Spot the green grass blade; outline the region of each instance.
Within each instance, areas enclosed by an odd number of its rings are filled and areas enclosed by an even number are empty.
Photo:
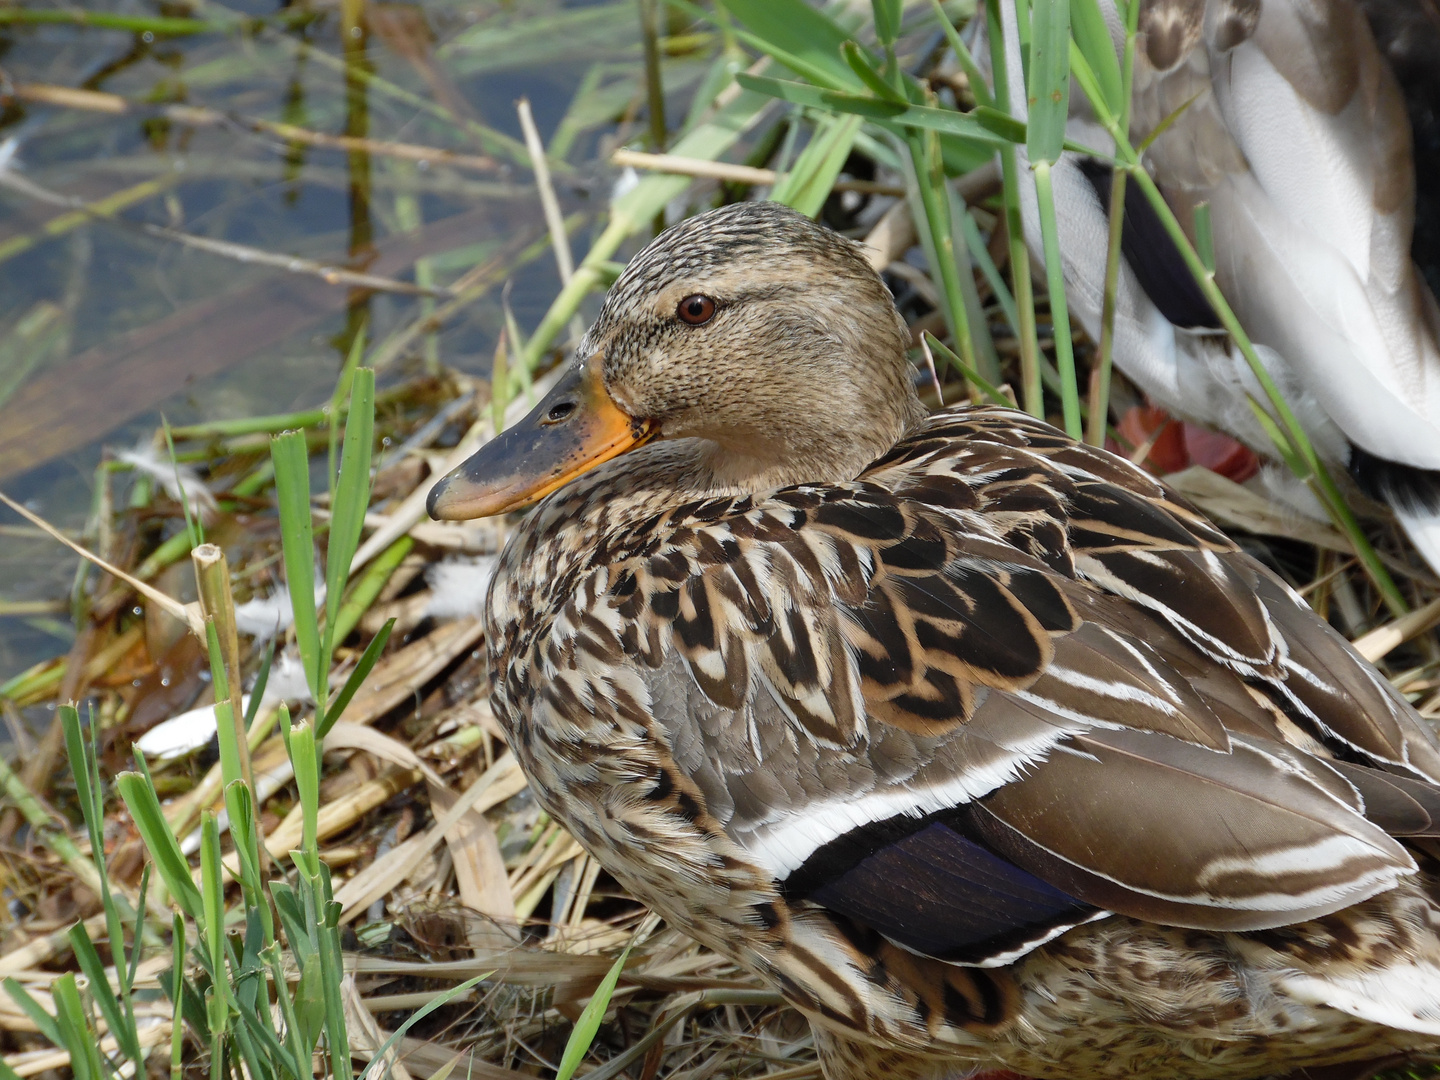
[[[267,952],[267,959],[284,1028],[286,1045],[292,1060],[297,1063],[295,1077],[301,1076],[298,1063],[311,1061],[313,1055],[314,1043],[305,1041],[302,1037],[299,1019],[289,985],[289,981],[282,965],[280,947],[274,943]]]
[[[324,671],[314,594],[314,546],[310,496],[308,448],[303,431],[288,431],[271,439],[271,454],[274,465],[286,577],[294,613],[294,630],[308,684],[316,701],[323,707],[328,672]]]
[[[1073,37],[1069,43],[1070,53],[1070,70],[1074,79],[1091,105],[1097,121],[1107,128],[1113,123],[1115,115],[1105,97],[1105,91],[1100,87],[1096,74]]]
[[[351,396],[353,375],[358,366],[367,346],[368,330],[368,314],[362,320],[353,337],[335,387],[327,414],[330,420],[327,426],[327,484],[333,495],[337,475],[336,466],[339,441],[339,419]]]
[[[1025,241],[1020,200],[1021,171],[1016,145],[1009,144],[1000,148],[1003,208],[1017,315],[1020,321],[1018,328],[1021,374],[1021,402],[1027,413],[1040,418],[1044,417],[1043,391],[1029,251]],[[997,112],[1005,113],[1014,108],[1000,5],[1011,0],[985,0],[985,13],[994,87],[993,101]]]
[[[825,111],[853,113],[871,119],[887,129],[898,131],[907,128],[936,131],[992,150],[1011,142],[1010,136],[1024,132],[1025,124],[992,112],[963,113],[926,106],[908,105],[859,94],[824,89],[807,84],[742,73],[736,76],[738,82],[747,89],[796,104]]]
[[[1298,453],[1277,422],[1254,397],[1247,394],[1246,401],[1259,424],[1271,440],[1279,456],[1297,477],[1308,480],[1312,475],[1303,457]]]
[[[307,723],[302,723],[290,729],[287,742],[299,798],[302,806],[302,848],[307,855],[313,857],[317,849],[319,794],[319,770],[314,729]]]
[[[134,772],[126,772],[117,777],[116,784],[168,892],[188,915],[197,920],[203,918],[203,907],[200,895],[191,877],[189,865],[169,824],[164,815],[154,788],[145,776]]]
[[[513,351],[518,355],[521,350],[510,348],[506,329],[502,326],[497,338],[493,356],[490,377],[492,427],[495,433],[503,432],[506,409],[511,396],[509,383],[508,366],[509,355]]]
[[[1196,251],[1208,274],[1213,276],[1215,269],[1215,261],[1212,225],[1209,202],[1201,202],[1194,207],[1193,218]]]
[[[994,100],[986,84],[984,76],[969,49],[944,11],[939,0],[930,0],[931,7],[960,66],[965,72],[973,95],[977,104],[989,106],[993,106]]]
[[[590,1047],[598,1030],[630,953],[628,946],[616,960],[598,986],[576,1023],[568,1040],[557,1071],[556,1080],[572,1080]]]
[[[841,48],[842,55],[851,69],[868,89],[878,97],[903,104],[908,100],[889,83],[884,79],[865,50],[852,41],[846,41]]]
[[[905,114],[908,108],[904,103],[849,91],[828,89],[821,86],[741,72],[736,76],[738,83],[747,89],[794,104],[829,112],[851,112],[876,120],[889,120]]]
[[[235,781],[225,786],[225,802],[234,849],[239,863],[240,880],[248,909],[261,909],[266,913],[268,925],[268,906],[264,902],[257,831],[250,789],[241,781]],[[267,941],[274,933],[267,925]]]
[[[268,1010],[254,1010],[241,1008],[238,1014],[248,1047],[244,1054],[250,1076],[258,1078],[294,1078],[303,1075],[290,1049],[285,1046],[271,1027],[261,1021],[261,1017],[268,1016]]]
[[[1019,337],[1021,324],[1016,301],[1009,287],[991,255],[972,215],[965,213],[960,217],[960,225],[963,238],[971,257],[979,267],[991,289],[1012,331]]]
[[[966,364],[960,356],[946,346],[932,334],[925,332],[925,340],[936,355],[949,363],[991,403],[1008,408],[1014,407],[1011,401],[992,383]]]
[[[1162,119],[1149,133],[1136,148],[1136,156],[1143,156],[1146,151],[1194,104],[1199,100],[1202,95],[1203,91],[1195,94]]]
[[[102,868],[101,875],[103,881],[103,811],[99,803],[99,794],[94,782],[92,763],[87,752],[77,709],[72,705],[66,704],[57,707],[58,720],[62,727],[68,758],[76,787],[76,792],[91,844],[91,858]]]
[[[1113,169],[1108,212],[1107,256],[1098,361],[1092,370],[1088,399],[1087,441],[1092,445],[1104,446],[1108,428],[1109,401],[1111,389],[1114,343],[1114,326],[1118,297],[1119,270],[1122,253],[1124,205],[1127,176],[1124,169]]]
[[[502,292],[502,310],[504,317],[504,333],[509,342],[513,342],[513,351],[517,354],[523,354],[525,350],[525,340],[509,301],[510,288],[508,282],[506,287]],[[527,405],[533,406],[535,400],[533,394],[533,374],[527,365],[521,364],[509,373],[510,386],[507,391],[507,403],[516,393],[523,392],[526,396]],[[503,429],[503,415],[502,422],[497,432]]]
[[[124,1055],[132,1061],[142,1058],[137,1031],[123,1013],[120,1002],[110,985],[104,966],[83,924],[78,922],[66,933],[79,966],[89,982],[89,991]]]
[[[410,1029],[437,1009],[443,1008],[462,995],[468,993],[491,976],[494,972],[486,972],[449,989],[415,1011],[413,1015],[390,1034],[360,1076],[360,1080],[378,1080],[385,1063],[385,1056],[409,1033]]]
[[[182,1031],[187,1024],[197,1037],[203,1038],[207,1029],[205,1006],[201,994],[209,986],[208,960],[203,960],[198,979],[185,979],[185,961],[192,953],[188,951],[185,918],[175,911],[172,915],[172,960],[176,966],[162,970],[157,976],[159,986],[175,1007],[182,1022],[175,1025]],[[192,955],[199,955],[198,946]]]
[[[408,535],[401,537],[375,557],[358,578],[345,598],[337,617],[335,633],[337,640],[343,640],[359,623],[365,613],[375,601],[383,587],[405,557],[414,547],[415,540]]]
[[[325,1033],[334,1080],[350,1080],[352,1073],[348,1036],[341,993],[341,984],[344,974],[339,928],[342,905],[330,899],[328,869],[321,864],[319,873],[311,879],[323,884],[323,896],[317,894],[317,900],[323,899],[323,920],[319,936],[319,961],[326,1009],[325,1022]]]
[[[334,700],[318,730],[317,737],[322,740],[339,719],[363,681],[368,675],[382,654],[397,620],[390,618],[369,644]]]
[[[1031,40],[1027,96],[1029,111],[1026,139],[1027,151],[1032,168],[1041,163],[1053,163],[1058,159],[1065,141],[1065,126],[1068,119],[1069,87],[1070,0],[1034,0],[1031,23]]]
[[[842,58],[840,52],[842,44],[851,38],[849,30],[823,12],[801,0],[725,0],[725,12],[738,22],[737,35],[748,44],[774,56],[797,73],[824,86],[859,88],[859,80]]]
[[[733,31],[736,38],[758,51],[772,58],[795,74],[819,86],[858,89],[859,83],[843,64],[835,64],[840,44],[845,38],[844,34],[834,42],[835,53],[833,57],[823,56],[802,43],[798,48],[793,50],[779,43],[784,37],[774,40],[741,27],[734,27]],[[666,0],[667,4],[699,20],[719,22],[708,13],[685,0]]]
[[[51,991],[56,1010],[56,1023],[61,1039],[59,1045],[70,1053],[72,1070],[75,1080],[106,1080],[99,1056],[98,1038],[93,1038],[79,994],[74,973],[67,973],[52,984]]]
[[[862,122],[859,116],[828,117],[822,120],[817,132],[791,169],[776,184],[771,197],[812,218],[818,215],[850,153]]]
[[[144,951],[144,929],[151,871],[151,865],[147,863],[143,866],[139,885],[134,926],[133,943],[129,953],[127,975],[124,983],[127,993],[133,988],[140,961]],[[112,938],[112,954],[116,947]]]
[[[961,269],[954,243],[954,224],[951,218],[951,204],[936,139],[933,133],[909,131],[905,141],[910,159],[905,162],[906,188],[912,216],[934,278],[940,286],[941,310],[948,330],[968,369],[977,369],[969,313],[960,279]]]
[[[250,701],[245,713],[245,726],[248,731],[252,728],[262,703],[273,663],[276,641],[272,638],[266,645],[251,693]]]
[[[1041,160],[1032,163],[1036,187],[1052,319],[1055,352],[1060,375],[1063,419],[1066,432],[1077,441],[1083,439],[1081,410],[1063,273],[1049,162]]]
[[[280,1080],[271,1066],[272,1059],[262,1052],[252,1035],[251,1028],[243,1021],[229,1027],[228,1045],[240,1060],[240,1067],[233,1071],[250,1080]],[[237,1017],[250,1019],[254,1022],[253,1015],[249,1009],[241,1008],[236,1012]]]
[[[47,1013],[19,982],[12,977],[4,980],[4,988],[9,995],[49,1041],[57,1047],[63,1047],[62,1037],[54,1017]]]
[[[127,901],[114,895],[106,870],[103,835],[104,823],[104,797],[99,765],[101,754],[101,731],[92,706],[88,728],[88,744],[82,741],[81,749],[92,800],[94,825],[87,819],[92,841],[91,858],[101,885],[101,899],[106,915],[107,936],[110,941],[123,1001],[134,1028],[133,1008],[130,995],[134,979],[133,971],[126,973],[123,926],[125,917],[131,917],[134,929],[134,950],[137,955],[142,947],[146,895],[143,891],[149,880],[142,869],[141,892],[137,899],[137,907],[133,909]],[[100,834],[99,847],[95,846],[95,835]]]
[[[174,443],[168,422],[162,414],[162,425],[164,432],[169,456],[174,473],[174,477],[186,526],[186,533],[190,539],[191,551],[205,542],[203,524],[193,516],[190,500],[185,490],[174,448]]]
[[[1086,437],[1092,445],[1103,446],[1107,435],[1114,351],[1114,324],[1118,299],[1119,270],[1122,251],[1124,207],[1128,179],[1125,169],[1115,168],[1113,172],[1108,213],[1109,223],[1106,270],[1098,361],[1092,371],[1088,399],[1089,417]],[[1125,21],[1125,35],[1120,63],[1120,96],[1113,113],[1116,118],[1111,132],[1122,136],[1129,131],[1135,48],[1140,3],[1121,4],[1120,9]],[[1077,20],[1090,18],[1088,8],[1095,0],[1078,0],[1072,16]],[[1092,57],[1092,65],[1099,71],[1105,60]]]
[[[76,26],[115,29],[137,34],[148,33],[167,36],[186,35],[225,31],[225,22],[208,22],[191,18],[85,12],[82,8],[67,10],[8,8],[0,11],[0,25],[13,23],[28,24],[64,24]]]
[[[884,46],[893,46],[900,34],[904,3],[903,0],[872,0],[872,9],[877,40]]]
[[[182,1074],[182,1058],[184,1034],[184,962],[186,954],[186,929],[183,917],[177,912],[172,915],[172,946],[171,995],[172,1003],[171,1066],[170,1071],[172,1080],[179,1080]]]
[[[1097,0],[1070,0],[1071,31],[1074,42],[1093,75],[1093,81],[1101,101],[1112,116],[1120,115],[1125,99],[1120,62],[1116,55],[1114,44]],[[1094,104],[1097,98],[1087,91],[1087,95]]]
[[[225,784],[244,779],[239,746],[239,741],[234,722],[234,702],[231,697],[222,650],[214,620],[206,619],[206,630],[212,679],[216,700],[214,707],[217,723],[217,738],[222,778]]]
[[[213,814],[206,810],[202,816],[200,848],[202,899],[205,920],[202,932],[212,975],[211,997],[208,1003],[207,1015],[213,1051],[214,1045],[224,1033],[228,1024],[229,988],[226,965],[226,939],[224,923],[224,885],[218,829]]]
[[[327,628],[335,624],[354,554],[358,547],[370,493],[370,466],[373,447],[374,399],[375,376],[373,370],[361,368],[354,371],[339,477],[334,494],[327,557]]]
[[[290,950],[298,967],[303,971],[318,953],[318,947],[314,942],[315,928],[306,921],[303,903],[292,886],[281,880],[275,880],[270,883],[271,893],[285,933]]]
[[[809,81],[815,88],[844,92],[844,98],[827,103],[812,97],[801,103],[833,112],[850,112],[883,120],[884,110],[866,102],[888,102],[893,107],[904,88],[917,93],[919,87],[893,64],[889,65],[892,78],[888,91],[879,99],[857,93],[870,84],[839,52],[850,36],[844,24],[850,19],[836,19],[797,0],[743,0],[725,7],[750,28],[737,31],[740,38]],[[957,175],[976,167],[989,157],[991,142],[968,137],[975,129],[953,133],[945,126],[952,122],[921,113],[920,120],[940,127],[942,138],[942,150],[948,172]],[[724,24],[684,0],[668,0],[674,6],[698,18]],[[751,76],[736,75],[743,85]],[[954,118],[963,114],[939,110]]]
[[[952,185],[946,184],[943,189],[948,202],[949,219],[951,224],[951,245],[954,252],[959,286],[966,309],[970,335],[976,355],[976,368],[994,382],[1000,379],[1001,366],[990,330],[988,320],[975,279],[974,267],[970,255],[970,245],[966,235],[966,230],[976,231],[975,224],[963,199]]]

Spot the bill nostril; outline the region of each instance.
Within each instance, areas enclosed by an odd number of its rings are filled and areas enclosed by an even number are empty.
[[[547,414],[547,420],[551,422],[559,422],[568,418],[574,411],[576,407],[573,402],[560,402],[551,408]]]

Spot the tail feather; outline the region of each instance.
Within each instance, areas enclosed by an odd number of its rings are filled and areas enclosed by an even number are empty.
[[[1395,514],[1411,541],[1430,567],[1440,575],[1440,510],[1433,511],[1403,506],[1393,506]]]

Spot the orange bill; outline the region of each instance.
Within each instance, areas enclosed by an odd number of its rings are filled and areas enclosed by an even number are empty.
[[[465,520],[503,513],[529,506],[590,469],[652,438],[656,429],[647,421],[631,418],[617,406],[603,385],[598,357],[578,368],[571,368],[532,411],[435,484],[426,501],[430,516],[442,520]]]

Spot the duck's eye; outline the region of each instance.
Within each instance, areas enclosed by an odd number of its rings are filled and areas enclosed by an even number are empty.
[[[682,321],[690,325],[701,325],[709,321],[715,313],[716,305],[713,299],[705,295],[697,294],[682,299],[677,308],[677,317]]]

